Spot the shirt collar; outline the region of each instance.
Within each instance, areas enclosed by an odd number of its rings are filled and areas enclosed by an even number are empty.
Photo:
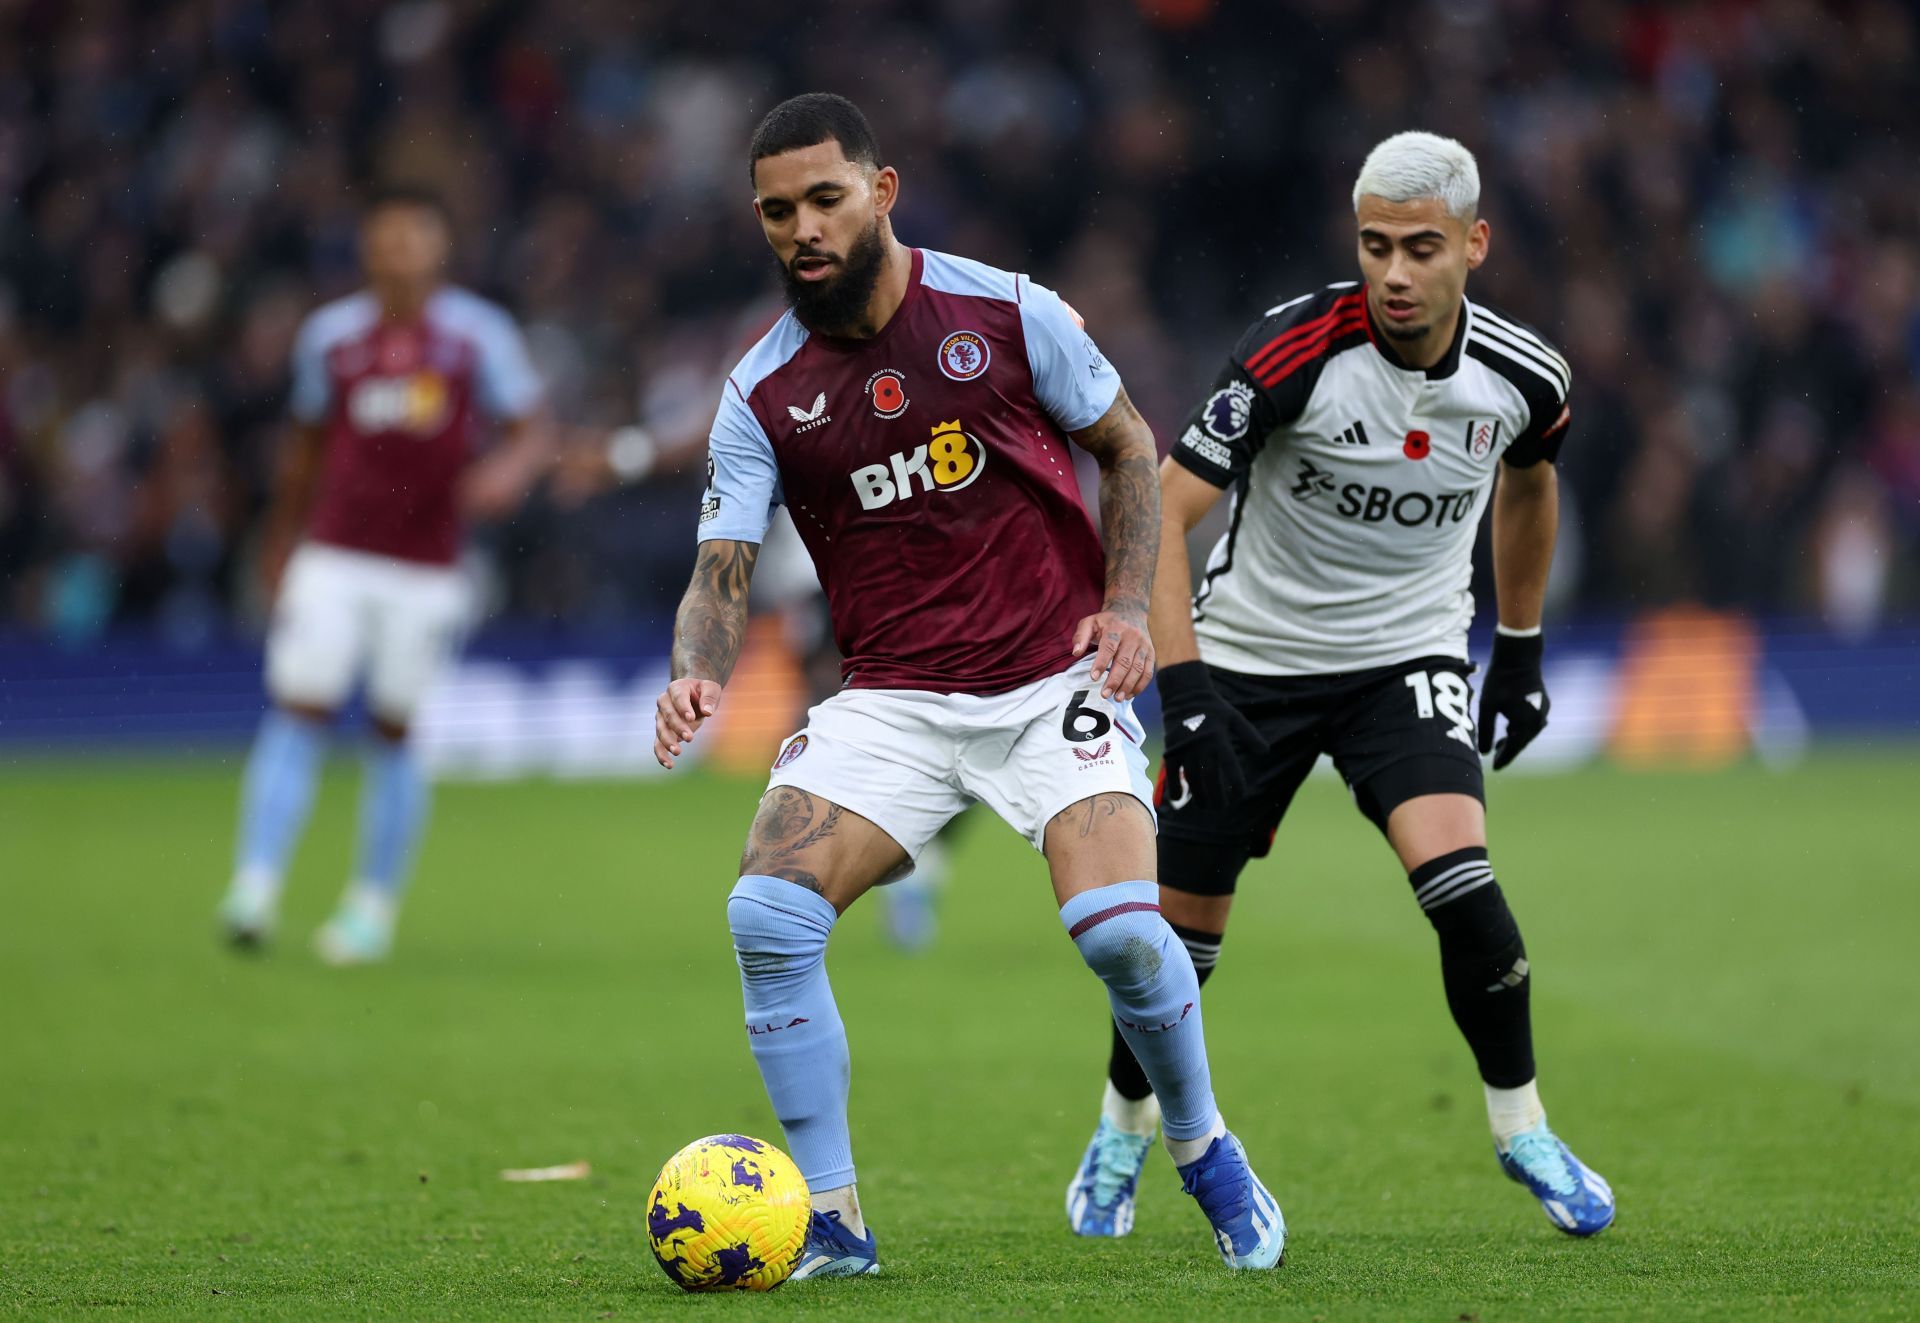
[[[1380,332],[1374,320],[1370,301],[1366,302],[1367,333],[1375,349],[1394,368],[1407,372],[1423,372],[1428,381],[1450,378],[1458,369],[1471,315],[1471,305],[1463,296],[1460,316],[1456,323],[1454,336],[1442,358],[1432,366],[1423,370],[1407,364],[1393,348],[1391,340]]]

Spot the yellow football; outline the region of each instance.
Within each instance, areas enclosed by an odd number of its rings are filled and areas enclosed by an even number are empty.
[[[666,1161],[650,1194],[647,1216],[648,1242],[666,1275],[685,1290],[769,1290],[786,1280],[801,1260],[811,1209],[809,1190],[795,1163],[774,1145],[744,1135],[722,1134],[695,1140]]]

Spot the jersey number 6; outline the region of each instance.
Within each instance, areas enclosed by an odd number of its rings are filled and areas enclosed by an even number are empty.
[[[1064,712],[1062,724],[1062,736],[1069,741],[1078,743],[1091,741],[1104,735],[1112,728],[1112,721],[1106,713],[1097,708],[1085,706],[1085,701],[1091,694],[1091,689],[1083,689],[1075,692]]]

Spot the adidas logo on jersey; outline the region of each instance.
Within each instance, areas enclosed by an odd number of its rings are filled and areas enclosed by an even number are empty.
[[[957,419],[932,426],[930,443],[916,447],[910,452],[894,452],[885,463],[863,466],[849,475],[863,510],[875,510],[912,497],[919,491],[957,491],[973,484],[985,467],[985,449],[979,440],[964,430]]]
[[[1206,714],[1202,713],[1185,719],[1180,723],[1190,732],[1196,732],[1206,720]]]
[[[1333,439],[1335,445],[1367,446],[1371,444],[1362,421],[1357,421]]]

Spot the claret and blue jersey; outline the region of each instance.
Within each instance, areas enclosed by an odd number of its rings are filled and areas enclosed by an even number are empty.
[[[323,306],[307,318],[294,345],[290,410],[298,421],[327,428],[323,469],[309,533],[313,540],[333,546],[427,564],[452,564],[458,557],[462,530],[456,502],[456,481],[474,456],[484,417],[515,420],[531,414],[541,399],[541,384],[518,328],[505,310],[463,289],[445,286],[430,297],[417,320],[385,321],[375,295],[366,291]]]
[[[999,694],[1067,668],[1075,625],[1103,605],[1104,555],[1075,478],[1068,435],[1097,423],[1118,395],[1120,380],[1071,309],[1056,294],[1024,277],[964,259],[916,248],[905,299],[871,339],[849,340],[811,333],[789,312],[746,354],[727,381],[710,440],[709,482],[700,517],[699,538],[761,542],[776,506],[788,505],[826,591],[849,686]]]

